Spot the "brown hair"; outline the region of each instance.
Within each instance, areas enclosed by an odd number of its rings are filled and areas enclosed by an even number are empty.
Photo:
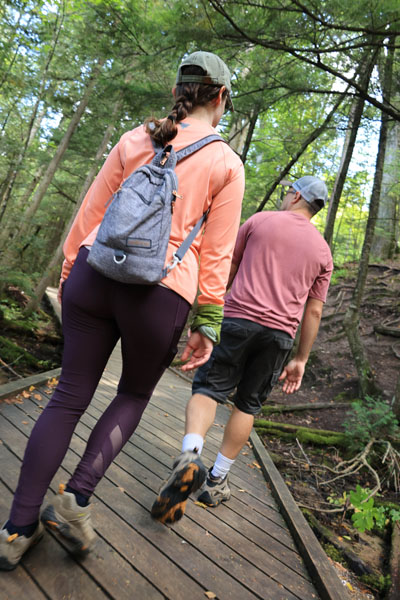
[[[151,117],[145,120],[146,131],[158,145],[164,146],[170,142],[178,133],[177,123],[185,119],[193,110],[197,106],[205,106],[218,96],[221,86],[212,84],[194,83],[183,83],[176,86],[175,99],[175,103],[166,119],[160,120]],[[201,67],[189,65],[182,68],[182,73],[189,75],[207,75]],[[229,94],[226,89],[223,94],[223,99]]]

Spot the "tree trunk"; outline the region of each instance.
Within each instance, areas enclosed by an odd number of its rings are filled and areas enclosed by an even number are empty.
[[[332,242],[335,220],[348,170],[354,149],[357,135],[365,103],[365,99],[361,97],[355,97],[351,106],[348,121],[348,125],[344,142],[339,170],[336,177],[329,204],[327,219],[324,236],[330,246]],[[367,92],[376,57],[375,51],[373,57],[371,57],[365,69],[361,71],[360,83]]]
[[[63,245],[78,211],[91,185],[96,173],[99,162],[102,158],[115,128],[115,122],[116,116],[121,109],[122,105],[122,101],[115,104],[114,109],[110,118],[110,123],[107,128],[96,154],[95,158],[83,185],[78,199],[72,215],[63,232],[60,242],[41,279],[36,287],[32,298],[29,302],[24,310],[24,315],[29,315],[37,309],[39,304],[42,299],[45,292],[52,280],[56,271],[59,267],[63,252]]]
[[[64,18],[64,13],[62,13],[61,18],[57,15],[51,49],[49,53],[44,67],[36,100],[28,126],[27,133],[25,137],[25,141],[12,169],[11,175],[8,180],[7,185],[1,199],[0,206],[0,222],[4,214],[5,210],[12,192],[20,167],[25,157],[28,147],[35,136],[46,111],[45,107],[41,112],[41,116],[37,119],[38,110],[44,94],[47,81],[47,75],[56,47],[61,30]]]
[[[399,423],[400,423],[400,371],[397,380],[395,391],[393,399],[393,410]]]
[[[254,132],[257,121],[259,114],[258,108],[255,108],[252,113],[250,119],[247,130],[247,134],[241,152],[241,157],[243,164],[246,162],[247,156],[250,146]]]
[[[381,113],[381,123],[374,181],[371,196],[369,212],[356,285],[353,294],[349,307],[344,318],[344,327],[358,374],[360,393],[363,398],[367,395],[375,395],[379,393],[370,364],[361,339],[359,329],[359,313],[367,276],[369,260],[380,199],[389,118],[386,112]],[[385,63],[385,73],[382,92],[384,102],[390,104],[394,49],[392,40]]]
[[[88,104],[92,92],[99,76],[104,61],[102,59],[94,68],[88,82],[83,96],[76,110],[71,119],[66,132],[63,137],[59,145],[55,154],[48,165],[45,173],[33,197],[30,205],[24,216],[22,224],[19,231],[20,236],[24,235],[30,223],[33,216],[37,210],[49,186],[69,144],[71,138]]]
[[[298,160],[312,142],[320,136],[328,127],[329,123],[346,96],[347,89],[337,100],[333,107],[326,117],[323,123],[318,127],[306,138],[297,152],[282,170],[268,189],[262,201],[255,212],[261,212],[268,201],[280,182],[289,172],[291,168]]]
[[[9,225],[10,217],[6,220],[6,225],[2,228],[0,236],[0,249],[3,248],[10,243],[15,236],[15,233],[17,229],[13,219]],[[45,165],[41,165],[32,179],[28,187],[25,192],[20,201],[21,206],[25,206],[28,202],[38,183],[44,171]]]
[[[398,226],[398,219],[400,203],[400,198],[398,192],[399,171],[398,171],[400,152],[400,122],[391,122],[388,128],[388,138],[386,156],[383,171],[381,199],[376,226],[375,234],[372,246],[372,252],[375,257],[385,260],[393,258],[396,250],[399,235]]]
[[[259,113],[257,108],[254,108],[248,118],[237,117],[232,123],[229,134],[229,144],[234,151],[241,156],[242,162],[245,162],[250,145],[258,115]]]

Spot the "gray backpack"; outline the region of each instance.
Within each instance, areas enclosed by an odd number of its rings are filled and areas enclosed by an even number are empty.
[[[210,135],[175,153],[171,144],[162,149],[155,148],[156,154],[150,163],[136,169],[122,184],[112,197],[99,228],[97,236],[90,250],[87,261],[94,268],[107,277],[124,283],[155,284],[165,277],[180,262],[207,218],[208,211],[203,214],[181,245],[174,253],[171,262],[165,267],[166,255],[170,234],[172,213],[176,198],[184,202],[177,192],[178,184],[175,168],[177,162],[187,157],[211,142],[224,141],[219,135]]]

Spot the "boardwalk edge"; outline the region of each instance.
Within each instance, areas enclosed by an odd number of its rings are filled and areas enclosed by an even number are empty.
[[[274,496],[308,570],[314,584],[322,600],[350,600],[346,589],[339,578],[314,534],[287,487],[283,479],[257,433],[253,430],[249,437],[255,455]]]
[[[0,386],[0,400],[5,398],[9,396],[15,395],[32,386],[40,385],[53,378],[58,378],[61,372],[61,368],[56,368],[48,371],[23,378],[16,380]]]

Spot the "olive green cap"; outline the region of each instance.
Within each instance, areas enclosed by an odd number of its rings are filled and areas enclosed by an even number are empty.
[[[176,84],[187,83],[199,83],[225,86],[228,92],[227,108],[232,109],[233,107],[230,96],[231,90],[231,75],[229,70],[225,63],[216,55],[212,53],[203,51],[196,51],[185,58],[182,62],[177,73]],[[196,66],[200,67],[205,71],[206,75],[182,74],[182,67],[187,66]]]

